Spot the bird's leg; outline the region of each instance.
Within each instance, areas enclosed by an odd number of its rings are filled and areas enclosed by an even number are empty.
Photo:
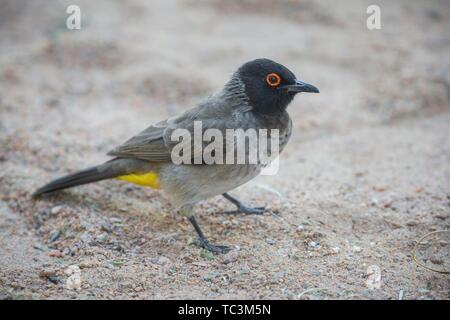
[[[265,206],[261,207],[250,207],[243,204],[237,199],[233,197],[227,193],[223,193],[222,195],[236,206],[238,210],[236,211],[227,211],[223,213],[231,214],[235,214],[241,212],[245,214],[262,214],[266,211],[266,207]]]
[[[188,217],[189,220],[193,226],[198,235],[198,245],[203,248],[213,253],[225,253],[231,250],[231,248],[227,246],[210,244],[209,242],[204,235],[201,229],[196,220],[194,215]]]
[[[196,220],[194,215],[193,214],[189,216],[188,215],[189,222],[190,221],[198,235],[198,239],[197,244],[201,247],[211,252],[216,254],[221,253],[226,253],[231,250],[231,247],[226,246],[222,245],[214,245],[210,243],[209,242],[204,235],[199,225]]]

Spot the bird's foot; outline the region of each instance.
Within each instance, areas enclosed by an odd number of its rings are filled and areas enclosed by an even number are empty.
[[[247,215],[255,214],[259,215],[262,214],[267,211],[266,206],[260,207],[249,207],[245,205],[240,201],[236,198],[232,197],[231,195],[227,193],[223,193],[222,195],[229,201],[234,204],[237,208],[237,210],[233,211],[227,211],[223,213],[230,214],[234,214],[243,213]]]
[[[206,239],[202,238],[198,238],[196,242],[196,245],[211,252],[215,254],[224,254],[232,250],[232,247],[223,245],[216,245],[209,243],[210,242]]]
[[[251,207],[243,205],[239,205],[241,206],[238,206],[238,210],[230,211],[226,211],[223,213],[228,214],[237,214],[242,213],[246,215],[262,215],[263,213],[268,211],[269,210],[265,207],[267,206],[257,207]]]

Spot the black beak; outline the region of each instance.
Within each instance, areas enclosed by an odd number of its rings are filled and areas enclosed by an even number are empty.
[[[297,80],[296,79],[295,84],[291,85],[286,85],[282,87],[285,88],[290,92],[296,93],[303,92],[319,93],[319,90],[314,86],[310,84]]]

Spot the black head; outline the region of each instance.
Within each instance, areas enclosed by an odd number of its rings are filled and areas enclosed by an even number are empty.
[[[291,71],[282,65],[268,59],[257,59],[246,63],[239,68],[237,72],[240,79],[244,84],[246,94],[249,99],[252,106],[256,111],[263,113],[276,113],[285,110],[296,94],[300,92],[319,92],[318,88],[303,82],[299,81]]]

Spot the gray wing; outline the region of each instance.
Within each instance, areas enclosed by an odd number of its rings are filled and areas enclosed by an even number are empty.
[[[186,129],[186,132],[193,137],[194,129],[194,121],[202,121],[202,127],[203,131],[209,128],[213,128],[221,130],[227,128],[232,128],[236,127],[235,119],[233,110],[227,106],[216,104],[213,100],[209,100],[201,105],[186,112],[182,115],[178,117],[168,119],[151,126],[108,153],[107,155],[124,158],[132,158],[156,162],[162,162],[171,161],[171,150],[179,141],[172,141],[171,136],[174,130],[179,129]],[[194,157],[196,150],[192,148],[193,152],[192,158]]]
[[[170,151],[163,138],[165,130],[168,128],[168,119],[155,125],[149,127],[140,133],[114,149],[107,153],[107,155],[124,158],[133,158],[155,162],[162,162],[170,160]]]

